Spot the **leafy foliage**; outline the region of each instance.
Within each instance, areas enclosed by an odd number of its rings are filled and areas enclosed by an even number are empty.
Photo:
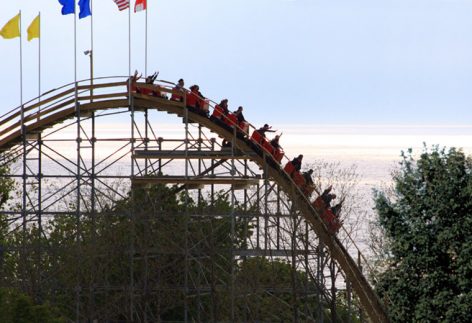
[[[7,203],[9,199],[14,186],[14,182],[9,178],[5,176],[9,173],[9,169],[6,165],[0,168],[0,210],[2,210]],[[8,223],[6,220],[6,215],[2,212],[0,212],[0,256],[3,251],[2,247],[4,244],[4,238],[8,231]]]
[[[46,303],[47,304],[36,305],[31,298],[12,289],[0,289],[0,317],[2,322],[7,323],[44,323],[42,322],[58,323],[67,322],[64,318],[60,316],[58,309]]]
[[[0,207],[1,209],[8,200],[12,191],[14,182],[12,180],[5,176],[9,173],[9,168],[6,166],[2,167],[0,167]]]
[[[381,226],[387,239],[388,264],[377,285],[378,292],[387,300],[392,321],[397,322],[467,322],[472,321],[472,252],[472,160],[461,151],[453,148],[448,151],[434,147],[429,151],[426,147],[417,161],[413,158],[411,150],[404,154],[400,169],[394,176],[394,196],[388,196],[384,191],[376,195],[376,208]]]
[[[74,214],[74,204],[70,203],[71,213],[52,217],[43,223],[42,235],[35,221],[6,235],[5,245],[21,247],[9,249],[4,255],[0,273],[1,286],[10,286],[2,308],[6,317],[23,317],[15,314],[18,307],[27,322],[31,314],[48,322],[60,321],[62,316],[69,319],[121,322],[135,319],[153,321],[184,321],[188,319],[199,321],[236,321],[261,320],[276,321],[307,320],[306,313],[323,312],[327,323],[332,316],[333,306],[312,296],[318,288],[308,274],[293,267],[290,263],[251,256],[237,261],[232,251],[246,249],[252,235],[251,217],[257,210],[231,205],[228,194],[216,193],[213,197],[196,202],[184,193],[176,196],[173,189],[162,185],[156,185],[145,189],[134,187],[126,197],[96,213]],[[349,314],[356,321],[355,315],[344,310],[346,304],[333,304],[338,318],[347,319]],[[135,305],[130,309],[130,297]],[[33,300],[42,300],[39,306]],[[238,213],[238,217],[227,216]]]

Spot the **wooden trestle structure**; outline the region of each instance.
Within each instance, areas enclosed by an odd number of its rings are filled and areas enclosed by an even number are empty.
[[[248,140],[236,135],[236,130],[222,127],[203,116],[189,111],[183,102],[175,102],[164,98],[132,93],[127,88],[127,80],[95,79],[93,86],[84,83],[70,84],[42,95],[39,101],[32,101],[0,117],[0,148],[3,164],[15,162],[20,165],[16,173],[8,175],[21,186],[21,211],[5,210],[14,230],[34,221],[42,229],[46,217],[69,212],[78,216],[100,212],[99,193],[103,187],[112,188],[111,180],[117,180],[127,185],[150,186],[157,184],[173,184],[180,190],[198,190],[198,194],[214,194],[219,186],[229,194],[232,200],[259,210],[257,215],[242,215],[254,224],[254,235],[246,250],[231,250],[235,263],[251,256],[284,257],[296,268],[315,268],[321,290],[316,297],[328,301],[335,297],[338,282],[334,277],[329,287],[326,281],[328,264],[325,257],[332,259],[345,281],[343,285],[349,296],[351,288],[358,300],[362,313],[373,322],[389,322],[383,305],[362,271],[362,258],[351,243],[349,251],[337,236],[331,234],[307,198],[271,156],[257,150]],[[182,118],[183,136],[171,140],[160,133],[158,112],[164,112]],[[310,247],[292,237],[284,243],[283,236],[290,237],[289,223],[301,225],[306,239],[317,240],[316,247]],[[124,137],[112,136],[105,131],[115,122],[125,119],[129,126]],[[309,321],[322,321],[324,315],[320,310],[315,313],[304,313],[294,308],[294,320]],[[56,202],[69,194],[75,198],[76,210],[61,210]],[[214,138],[208,138],[211,133],[232,143],[232,148],[222,148]],[[68,184],[71,190],[47,187],[47,180]],[[171,82],[160,82],[160,91],[171,94]],[[137,321],[136,309],[130,296],[130,317]],[[188,321],[198,320],[186,312],[184,318]],[[198,286],[185,286],[185,291],[194,290]],[[84,205],[84,194],[89,194],[89,201]],[[82,320],[83,316],[78,315],[70,320]],[[232,302],[237,305],[238,299],[236,294]],[[122,192],[117,191],[115,195],[124,196]],[[235,218],[238,214],[226,214]],[[354,253],[356,260],[350,255],[350,251]],[[101,120],[111,120],[105,124]],[[33,192],[31,186],[37,187]]]

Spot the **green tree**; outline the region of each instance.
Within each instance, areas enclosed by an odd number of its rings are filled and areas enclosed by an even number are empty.
[[[8,323],[44,323],[42,322],[59,323],[66,322],[66,320],[60,316],[58,309],[46,303],[38,305],[34,303],[32,299],[28,296],[13,289],[0,288],[0,314],[1,322]]]
[[[12,179],[11,179],[6,176],[9,172],[9,167],[4,165],[5,166],[0,166],[0,211],[4,208],[8,201],[12,192],[14,187],[14,183]],[[6,215],[2,212],[0,212],[0,248],[4,245],[4,237],[7,231],[8,231],[8,227],[6,219]],[[0,254],[2,252],[0,249]]]
[[[184,321],[187,315],[189,320],[227,322],[233,319],[237,321],[292,321],[297,314],[299,320],[307,320],[319,311],[323,311],[326,322],[330,322],[332,305],[311,295],[318,288],[314,278],[304,271],[295,269],[288,262],[252,257],[236,260],[233,256],[233,250],[244,250],[253,232],[251,216],[258,211],[231,204],[229,195],[222,192],[197,202],[183,192],[177,196],[172,188],[164,185],[155,185],[145,189],[134,187],[125,198],[116,201],[113,206],[106,206],[94,214],[74,214],[74,202],[70,203],[72,213],[54,217],[43,224],[44,235],[40,235],[36,223],[29,224],[25,229],[10,233],[7,237],[7,245],[22,246],[26,253],[22,257],[21,249],[12,248],[5,259],[3,281],[29,296],[28,301],[15,302],[10,296],[4,304],[7,314],[22,306],[22,315],[31,315],[34,305],[29,299],[41,299],[44,304],[53,304],[64,318],[73,319],[78,315],[80,321],[131,321],[129,302],[131,283],[135,288],[133,303],[134,319],[153,321]],[[336,316],[341,322],[348,317],[347,305],[340,303],[336,305]],[[237,217],[226,216],[232,213],[241,215]]]
[[[198,205],[189,196],[173,194],[173,189],[161,184],[146,189],[133,188],[126,198],[117,201],[114,206],[105,208],[94,215],[81,215],[79,219],[74,213],[55,217],[42,226],[46,233],[41,238],[35,224],[28,225],[25,231],[9,233],[8,245],[22,245],[29,253],[25,262],[19,251],[10,251],[4,267],[9,269],[4,277],[32,295],[36,294],[35,287],[41,285],[41,293],[52,303],[58,306],[65,317],[73,318],[76,314],[75,305],[79,297],[81,318],[93,320],[131,321],[127,289],[130,285],[131,273],[134,287],[145,292],[134,296],[135,311],[148,316],[148,320],[154,321],[157,312],[161,320],[184,321],[184,307],[191,317],[197,317],[206,322],[210,318],[203,315],[210,312],[209,304],[216,304],[214,316],[227,320],[226,305],[219,300],[226,294],[230,279],[232,264],[231,250],[243,248],[251,231],[250,224],[238,219],[232,228],[231,217],[219,216],[231,212],[232,208],[227,194],[216,193],[212,202],[202,200]],[[209,293],[194,292],[189,298],[183,289],[187,281],[200,287],[211,289]],[[43,248],[42,255],[36,254],[38,244],[49,246],[47,250]],[[110,304],[119,304],[113,312],[109,312]],[[235,212],[245,212],[236,205]],[[40,276],[49,278],[39,283]],[[192,246],[191,251],[186,252],[186,246]],[[217,282],[212,286],[209,281]]]
[[[375,199],[378,216],[378,222],[386,238],[387,261],[375,287],[388,303],[389,312],[393,322],[472,322],[472,231],[472,160],[460,150],[452,148],[448,151],[434,147],[428,151],[426,147],[417,160],[413,157],[411,149],[403,155],[399,170],[393,176],[394,184],[393,193],[378,192]]]
[[[10,323],[59,322],[65,322],[65,319],[61,318],[58,309],[47,303],[39,304],[30,297],[22,292],[12,288],[0,288],[0,322]],[[4,212],[0,212],[0,280],[7,278],[9,272],[6,269],[9,257],[4,258],[5,252],[4,247],[7,242],[7,233],[9,229],[7,218]],[[2,166],[0,169],[0,209],[5,209],[14,189],[14,181],[7,176],[10,171],[8,166]],[[8,279],[11,281],[13,277],[9,275]]]

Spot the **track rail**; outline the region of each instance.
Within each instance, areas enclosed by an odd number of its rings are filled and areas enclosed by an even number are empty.
[[[177,115],[184,118],[186,114],[185,103],[171,101],[161,98],[138,94],[132,94],[126,89],[127,81],[106,78],[102,78],[100,83],[92,86],[75,83],[47,92],[38,99],[8,112],[0,117],[0,151],[4,151],[7,156],[9,151],[13,153],[26,135],[37,133],[73,117],[93,112],[97,112],[109,109],[128,108],[137,111],[144,109],[155,109]],[[309,200],[276,162],[268,164],[268,175],[281,186],[284,191],[294,202],[305,219],[336,260],[346,276],[352,284],[354,290],[359,298],[362,307],[373,322],[389,322],[386,312],[380,300],[356,263],[338,238],[329,232],[323,221],[312,206]],[[251,155],[251,159],[261,166],[265,165],[265,158],[271,158],[271,156],[260,157],[244,139],[239,138],[232,132],[216,124],[204,116],[188,111],[189,120],[196,122],[228,140],[233,140],[237,148],[244,154]],[[170,82],[160,81],[159,84],[163,92],[172,92]],[[96,93],[92,97],[89,93]]]

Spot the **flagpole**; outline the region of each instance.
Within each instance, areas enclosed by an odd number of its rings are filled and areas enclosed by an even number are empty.
[[[94,48],[93,29],[93,14],[90,15],[91,21],[91,44],[90,63],[90,75],[91,79],[90,82],[91,86],[90,91],[91,98],[90,101],[93,102],[93,74],[94,54]],[[93,12],[93,0],[90,0],[90,7],[92,14]]]
[[[41,30],[41,16],[39,11],[38,15],[39,19],[39,30],[38,49],[38,102],[40,102],[41,98],[41,37],[42,39]],[[41,108],[42,107],[38,106],[38,114],[41,110]],[[39,119],[39,114],[38,117]]]
[[[92,14],[90,15],[91,21],[91,50],[93,51],[94,47],[93,49],[94,42],[93,35],[93,14]],[[93,13],[93,0],[90,0],[90,11]]]
[[[76,120],[76,125],[77,129],[76,136],[76,147],[77,151],[76,156],[76,173],[77,177],[76,184],[76,220],[77,232],[76,236],[77,250],[76,260],[78,265],[80,262],[79,256],[80,248],[79,240],[80,228],[81,204],[81,185],[80,181],[81,175],[81,167],[80,169],[81,155],[80,130],[81,130],[80,109],[78,98],[77,69],[77,11],[74,0],[74,62],[74,80],[75,90],[74,101]],[[76,321],[79,322],[80,312],[80,299],[81,291],[79,287],[80,285],[78,276],[77,275],[76,288]]]
[[[40,104],[41,100],[41,37],[42,39],[41,30],[41,14],[39,10],[38,15],[38,104],[38,108],[37,121],[39,122],[40,118],[41,106]],[[41,238],[43,233],[42,220],[42,213],[43,212],[39,211],[37,220],[38,224],[38,235],[39,239],[38,250],[38,264],[42,263],[41,262],[41,255],[42,249]],[[37,181],[38,188],[37,186],[38,209],[42,211],[42,181],[40,176]],[[40,133],[38,136],[39,141],[38,146],[39,154],[42,154],[41,135]],[[41,158],[39,158],[37,166],[40,174],[42,173],[42,165]],[[39,279],[39,283],[41,287],[41,274]],[[41,291],[39,292],[40,300],[42,297]],[[39,269],[41,272],[41,265]]]
[[[128,47],[129,55],[128,78],[129,86],[128,84],[129,92],[129,105],[131,113],[130,118],[131,116],[131,150],[134,151],[134,103],[132,99],[131,88],[131,24],[131,2],[128,11],[128,35],[129,49]],[[130,270],[129,274],[130,282],[130,302],[129,306],[130,314],[130,321],[134,321],[134,278],[134,272],[133,268],[134,264],[134,244],[132,238],[130,244],[131,249],[130,258]],[[131,212],[131,216],[132,224],[131,229],[134,234],[134,207],[132,207]],[[131,164],[131,173],[134,177],[134,161]],[[134,199],[133,189],[132,192],[132,199]]]
[[[129,69],[128,71],[128,75],[131,75],[131,2],[128,8],[128,47],[128,52],[129,56],[128,65]]]
[[[21,9],[19,12],[19,17],[20,39],[20,101],[22,108],[22,120],[24,116],[23,109],[23,77],[22,54],[22,35],[21,31],[22,27],[21,28],[22,24]]]
[[[146,8],[145,19],[145,76],[149,75],[147,74],[148,56],[148,8]]]
[[[76,96],[77,94],[77,37],[76,32],[77,18],[75,4],[74,7],[74,81],[76,88]],[[77,104],[77,100],[75,103]]]
[[[27,200],[26,194],[27,182],[27,152],[26,148],[27,144],[25,118],[23,100],[23,81],[22,50],[22,46],[21,9],[19,12],[19,31],[20,35],[19,39],[20,43],[20,92],[21,114],[21,123],[22,145],[23,150],[22,155],[22,187],[24,192],[22,202],[22,208],[21,212],[22,216],[22,228],[23,238],[27,237],[26,236],[26,218],[27,214],[26,210]],[[22,274],[26,274],[25,267],[21,272]],[[20,252],[20,256],[25,257],[25,254],[21,255],[21,250]],[[24,245],[22,242],[22,248],[23,252]]]

